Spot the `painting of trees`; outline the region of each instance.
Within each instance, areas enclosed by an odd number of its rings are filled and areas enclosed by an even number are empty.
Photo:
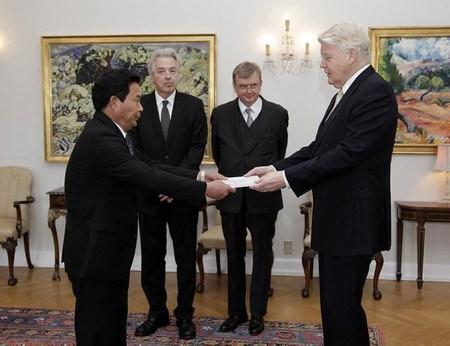
[[[399,116],[396,138],[396,148],[401,150],[409,146],[414,147],[414,152],[423,152],[432,153],[436,150],[427,150],[441,143],[450,143],[450,28],[429,29],[425,28],[371,28],[372,46],[372,63],[381,76],[391,83],[397,97]]]

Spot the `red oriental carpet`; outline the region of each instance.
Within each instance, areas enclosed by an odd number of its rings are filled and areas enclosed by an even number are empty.
[[[134,335],[134,328],[145,319],[146,314],[128,314],[128,345],[174,345],[178,344],[189,345],[226,345],[241,346],[250,345],[269,346],[281,345],[285,346],[292,345],[306,345],[310,346],[322,344],[322,332],[320,324],[311,324],[275,321],[266,321],[264,333],[255,337],[248,334],[248,323],[242,325],[232,333],[220,333],[216,331],[223,319],[208,317],[195,317],[195,323],[197,327],[197,338],[190,341],[183,341],[178,338],[178,332],[173,316],[169,326],[160,329],[151,336],[137,339]],[[73,311],[20,308],[0,308],[0,345],[10,346],[15,345],[27,346],[32,345],[75,345],[73,322],[74,315]],[[385,345],[382,332],[378,327],[372,326],[369,329],[371,345]]]

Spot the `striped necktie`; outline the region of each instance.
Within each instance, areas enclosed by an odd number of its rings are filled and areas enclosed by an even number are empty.
[[[125,137],[126,143],[128,147],[129,151],[132,156],[134,156],[134,150],[132,141],[129,135],[127,134]]]
[[[252,116],[253,110],[251,108],[247,108],[245,111],[247,114],[247,118],[246,123],[249,128],[252,124],[254,120]]]

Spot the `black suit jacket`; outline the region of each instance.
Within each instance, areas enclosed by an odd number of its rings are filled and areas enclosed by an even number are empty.
[[[285,170],[285,174],[290,186],[298,196],[312,188],[314,197],[312,247],[322,253],[333,255],[371,255],[378,251],[390,249],[391,240],[390,166],[397,121],[397,105],[395,96],[391,86],[378,75],[371,66],[361,73],[347,91],[328,120],[321,123],[314,141],[291,156],[275,164],[276,170]],[[333,101],[326,112],[325,120],[332,107]]]
[[[202,160],[207,140],[207,122],[203,103],[199,98],[183,93],[177,91],[175,95],[174,103],[167,140],[164,137],[156,102],[155,91],[142,97],[143,111],[137,127],[130,132],[133,137],[138,148],[150,158],[172,166],[198,170]],[[156,194],[150,194],[143,191],[139,196],[139,207],[140,211],[151,212],[156,210],[155,206],[160,205],[159,199]],[[174,203],[179,204],[180,201],[175,199]]]
[[[180,177],[160,170],[151,163],[146,164],[130,154],[124,137],[115,124],[103,113],[97,112],[92,120],[88,121],[74,148],[67,166],[65,180],[65,194],[68,213],[63,248],[63,257],[66,271],[71,275],[81,278],[107,280],[124,279],[128,277],[135,250],[137,225],[136,188],[144,189],[150,193],[164,193],[197,207],[202,205],[206,188],[205,183],[194,181],[197,171],[161,166],[157,166],[190,178]],[[139,150],[135,150],[135,155],[140,156]]]
[[[283,158],[286,152],[287,140],[288,112],[281,106],[263,99],[262,110],[249,129],[251,135],[245,139],[239,127],[245,123],[237,99],[214,108],[211,116],[212,134],[212,146],[213,156],[220,173],[228,177],[241,176],[254,167],[258,166],[269,165]],[[230,194],[224,199],[218,202],[218,207],[221,211],[229,213],[236,213],[245,206],[251,214],[267,213],[277,211],[283,207],[281,193],[280,191],[263,194],[247,188],[238,188],[236,193]],[[242,203],[245,196],[245,205]]]

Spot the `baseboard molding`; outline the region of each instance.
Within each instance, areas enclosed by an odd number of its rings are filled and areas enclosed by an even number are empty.
[[[300,258],[275,258],[272,270],[272,275],[291,276],[304,276]],[[423,281],[446,282],[450,282],[450,264],[428,264],[424,263]],[[36,251],[34,250],[31,255],[33,264],[37,267],[54,267],[54,253],[51,251]],[[415,281],[417,277],[417,263],[407,263],[402,263],[402,280],[410,280]],[[386,280],[396,280],[396,262],[385,262],[381,273],[380,278]],[[215,256],[213,251],[204,256],[204,267],[206,273],[215,273],[216,269]],[[23,252],[23,248],[18,248],[16,252],[15,267],[26,267],[27,265]],[[176,265],[173,255],[166,256],[166,270],[169,272],[176,272]],[[141,258],[140,254],[136,254],[132,266],[132,270],[140,271],[141,267]],[[250,274],[252,267],[252,261],[251,252],[246,257],[246,272]],[[226,256],[222,253],[221,262],[221,268],[224,273],[227,273]],[[8,266],[6,251],[3,250],[4,257],[0,255],[0,266]],[[372,278],[376,262],[372,262],[368,277]],[[315,260],[314,275],[318,275],[317,257]],[[59,267],[64,268],[63,263]]]

